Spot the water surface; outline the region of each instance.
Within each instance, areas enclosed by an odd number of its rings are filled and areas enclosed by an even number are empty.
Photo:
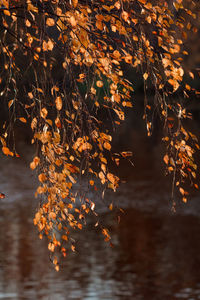
[[[34,189],[36,185],[36,181],[25,160],[10,160],[1,157],[1,174],[0,190],[6,194],[6,199],[1,200],[0,207],[0,299],[43,299],[61,300],[66,299],[115,299],[153,300],[200,299],[200,208],[198,195],[194,195],[189,204],[178,203],[176,214],[172,213],[171,208],[169,185],[159,176],[152,178],[152,170],[147,171],[147,176],[129,179],[127,185],[122,185],[119,191],[115,194],[107,193],[106,197],[124,208],[124,214],[121,214],[121,222],[117,224],[115,214],[106,210],[102,210],[101,214],[104,224],[109,228],[112,235],[113,248],[103,241],[102,235],[93,228],[90,222],[84,231],[77,232],[74,237],[77,241],[77,252],[69,254],[63,262],[60,272],[55,271],[50,261],[46,241],[38,239],[37,229],[33,225],[33,217],[37,203],[34,197]]]

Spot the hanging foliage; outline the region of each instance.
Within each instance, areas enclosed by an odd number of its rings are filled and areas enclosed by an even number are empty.
[[[95,211],[95,200],[90,198],[90,191],[103,193],[106,188],[117,190],[120,179],[108,169],[109,159],[118,165],[121,158],[130,158],[130,151],[112,155],[112,132],[109,125],[111,121],[116,127],[126,119],[125,108],[133,109],[133,100],[134,82],[130,82],[124,75],[125,64],[139,72],[144,83],[144,118],[149,136],[152,131],[152,115],[155,108],[159,113],[163,127],[163,139],[166,144],[166,152],[164,160],[168,172],[173,174],[173,186],[177,186],[184,201],[187,201],[188,192],[184,189],[184,183],[187,179],[197,188],[196,178],[197,168],[193,155],[199,148],[197,138],[185,129],[182,120],[191,117],[183,105],[183,99],[200,94],[185,81],[188,77],[193,79],[197,74],[184,68],[183,59],[189,53],[183,48],[190,31],[196,32],[194,8],[194,2],[178,0],[173,1],[121,0],[94,0],[90,1],[80,0],[47,0],[43,1],[25,0],[0,0],[0,93],[2,105],[6,105],[9,117],[1,127],[1,136],[2,150],[5,155],[18,156],[15,147],[10,148],[11,133],[16,123],[21,122],[30,127],[33,133],[32,144],[37,145],[38,152],[30,164],[30,168],[37,171],[39,184],[35,195],[40,199],[40,205],[34,219],[34,223],[38,228],[41,239],[45,234],[48,238],[48,248],[52,254],[56,270],[60,269],[56,253],[58,248],[65,257],[69,247],[75,252],[75,246],[70,234],[73,229],[81,230],[86,223],[87,215],[91,213],[97,218],[96,226],[100,226],[106,242],[111,240],[108,230],[102,226]],[[146,92],[148,88],[154,89],[154,101],[148,98]],[[180,101],[174,101],[173,95],[179,91]]]

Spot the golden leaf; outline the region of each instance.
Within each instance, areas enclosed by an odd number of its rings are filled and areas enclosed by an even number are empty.
[[[27,6],[27,10],[30,11],[37,13],[38,13],[38,8],[34,6],[30,1]]]
[[[69,23],[70,23],[72,27],[76,27],[77,23],[77,22],[74,16],[72,15],[69,19]]]
[[[77,227],[81,230],[83,226],[82,225],[81,223],[78,223]]]
[[[10,100],[8,103],[8,108],[10,108],[14,102],[14,100]]]
[[[42,108],[41,112],[40,113],[41,117],[45,119],[48,113],[47,109],[46,108]]]
[[[114,175],[112,173],[108,173],[107,176],[108,180],[112,183],[114,184],[116,180]]]
[[[55,221],[56,217],[56,213],[54,212],[50,212],[49,214],[49,218],[52,219],[54,219]]]
[[[125,22],[128,22],[129,18],[129,14],[125,11],[124,10],[121,14],[122,20],[123,18]]]
[[[105,149],[107,149],[109,152],[111,150],[111,146],[110,143],[106,142],[103,144],[103,145]]]
[[[101,183],[104,184],[106,180],[105,181],[105,176],[103,172],[101,170],[98,175],[101,180]]]
[[[124,120],[125,119],[124,112],[120,110],[120,111],[116,109],[114,109],[114,110],[118,116],[120,120]]]
[[[180,187],[179,190],[182,195],[185,195],[185,193],[184,189]]]
[[[183,197],[182,200],[185,204],[187,202],[187,198],[185,197]]]
[[[169,156],[166,154],[163,159],[166,165],[167,164],[169,163]]]
[[[148,77],[148,73],[147,72],[143,74],[144,81],[145,79],[146,81]]]
[[[47,178],[45,174],[43,173],[39,174],[38,177],[39,181],[43,183],[43,182],[47,180]]]
[[[19,120],[24,123],[27,123],[27,121],[24,117],[20,117]]]
[[[46,23],[47,26],[54,26],[55,24],[55,22],[53,18],[47,18]]]
[[[32,163],[31,161],[30,167],[32,170],[36,168],[40,162],[40,158],[36,156],[36,158],[35,156]]]
[[[109,209],[112,210],[113,210],[113,206],[112,202],[109,206]]]
[[[60,96],[58,96],[55,101],[57,110],[61,110],[62,108],[62,100]]]
[[[14,156],[14,153],[9,150],[9,148],[4,146],[3,148],[2,146],[2,151],[5,155],[9,156],[7,155]]]
[[[31,23],[27,18],[25,22],[25,23],[27,27],[31,27]]]
[[[103,82],[99,80],[99,81],[96,82],[97,87],[99,87],[99,88],[103,87]]]
[[[78,0],[72,0],[72,5],[73,3],[74,8],[76,8],[78,4]]]
[[[96,26],[101,32],[103,30],[104,26],[104,25],[101,21],[97,20],[96,22]]]
[[[61,128],[62,127],[60,119],[57,117],[55,120],[55,124],[57,128]]]

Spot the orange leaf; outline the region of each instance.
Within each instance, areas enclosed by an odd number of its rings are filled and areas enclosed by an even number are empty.
[[[72,3],[74,7],[75,9],[78,3],[78,0],[72,0]]]
[[[165,155],[163,159],[166,165],[167,164],[169,163],[169,159],[168,155]]]
[[[143,74],[144,81],[145,79],[146,81],[148,77],[148,73],[147,72]]]
[[[41,183],[42,181],[42,183],[47,180],[47,178],[45,174],[44,173],[40,173],[42,174],[39,174],[38,178]]]
[[[180,187],[179,190],[182,195],[185,195],[185,193],[184,189]]]
[[[25,23],[27,27],[31,27],[31,23],[27,18],[25,22]]]
[[[24,117],[20,117],[19,120],[24,123],[28,122],[27,121]]]
[[[45,119],[48,113],[47,109],[46,108],[42,108],[41,112],[40,113],[41,117]]]
[[[106,142],[103,144],[103,145],[105,149],[107,149],[109,152],[111,150],[111,146],[110,143]]]
[[[103,82],[99,80],[99,81],[96,82],[97,87],[99,87],[99,88],[103,87]]]
[[[46,23],[47,26],[54,26],[55,24],[55,23],[54,19],[50,18],[47,18]]]
[[[61,110],[62,108],[62,100],[60,96],[58,96],[55,101],[57,110]]]
[[[0,194],[0,199],[4,199],[5,198],[5,194],[1,193]]]
[[[8,155],[13,156],[14,156],[13,152],[10,151],[8,147],[2,147],[2,151],[4,154],[8,156]]]
[[[8,103],[8,108],[10,108],[14,102],[14,100],[10,100]]]

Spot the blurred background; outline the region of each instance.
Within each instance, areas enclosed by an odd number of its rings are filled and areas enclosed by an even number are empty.
[[[26,131],[20,128],[17,139],[17,148],[21,158],[7,158],[1,154],[0,183],[0,191],[6,194],[6,198],[0,200],[0,299],[50,299],[54,300],[71,299],[148,299],[158,300],[177,299],[200,299],[200,205],[198,192],[191,194],[188,203],[183,203],[180,198],[176,196],[176,213],[172,212],[172,202],[171,197],[172,179],[165,176],[164,165],[162,158],[164,150],[159,138],[159,129],[151,138],[147,137],[144,123],[142,119],[143,109],[138,108],[132,111],[124,125],[116,132],[113,144],[114,149],[123,149],[133,151],[133,157],[134,167],[125,162],[120,165],[118,172],[123,181],[116,193],[107,191],[99,213],[104,225],[109,229],[114,247],[110,247],[108,243],[104,242],[102,234],[94,226],[93,218],[89,219],[85,229],[75,233],[73,237],[76,241],[76,252],[68,254],[61,264],[60,271],[56,272],[49,258],[49,252],[47,248],[47,240],[39,240],[37,229],[33,224],[33,219],[38,203],[34,196],[37,180],[35,173],[29,169],[29,164],[34,154],[26,136]],[[107,200],[115,206],[123,207],[124,213],[108,210]],[[197,132],[199,127],[198,122],[193,122]]]
[[[62,262],[60,271],[56,272],[49,258],[49,252],[47,248],[47,240],[39,240],[37,229],[33,224],[33,219],[38,203],[34,196],[37,180],[36,175],[29,169],[29,164],[34,154],[34,150],[30,145],[30,135],[22,126],[17,129],[17,149],[21,158],[8,158],[0,154],[0,192],[5,193],[6,199],[0,199],[0,298],[9,300],[22,299],[62,300],[67,299],[96,299],[173,300],[184,299],[193,300],[200,299],[200,209],[199,192],[192,192],[187,203],[183,203],[179,196],[175,195],[176,205],[176,213],[172,212],[172,202],[171,198],[172,178],[165,176],[164,164],[162,159],[164,152],[163,145],[160,140],[161,134],[160,123],[156,120],[152,137],[147,137],[144,121],[142,120],[143,110],[143,99],[141,78],[128,69],[130,79],[135,83],[136,89],[134,97],[134,105],[132,111],[127,112],[127,120],[114,135],[113,147],[114,151],[126,150],[133,152],[134,167],[123,161],[118,170],[121,180],[127,182],[121,184],[116,193],[106,191],[103,204],[99,213],[105,226],[109,229],[112,237],[113,248],[104,242],[102,234],[95,229],[92,218],[88,220],[86,228],[73,234],[76,241],[76,252],[68,254]],[[186,47],[191,54],[185,61],[185,68],[198,71],[200,67],[200,51],[199,34],[191,34]],[[194,120],[186,124],[199,136],[200,124],[199,120],[200,108],[199,99],[190,98],[186,107],[193,113]],[[106,200],[124,209],[124,213],[114,210],[109,212]],[[193,82],[197,89],[200,83],[197,79]]]

